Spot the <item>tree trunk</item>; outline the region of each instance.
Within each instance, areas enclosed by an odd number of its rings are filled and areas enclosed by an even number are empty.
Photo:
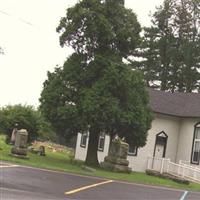
[[[98,166],[99,166],[98,158],[97,156],[98,144],[99,132],[94,129],[95,128],[90,128],[89,140],[87,154],[85,163],[88,165],[97,167]]]

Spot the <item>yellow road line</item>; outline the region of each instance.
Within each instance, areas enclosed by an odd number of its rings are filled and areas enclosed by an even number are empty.
[[[66,192],[64,193],[67,195],[79,192],[87,189],[95,187],[106,184],[113,182],[113,180],[107,180],[109,181],[102,182],[95,184],[90,185],[79,188]]]

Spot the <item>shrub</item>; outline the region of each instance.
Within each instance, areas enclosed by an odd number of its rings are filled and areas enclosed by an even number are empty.
[[[27,130],[29,134],[29,142],[33,141],[39,137],[44,137],[48,138],[54,133],[52,130],[51,125],[47,122],[45,120],[38,110],[36,110],[31,106],[24,105],[24,106],[19,104],[19,105],[10,106],[10,105],[0,109],[0,131],[5,133],[7,136],[7,142],[10,138],[12,133],[13,128],[14,128],[16,123],[18,124],[17,128],[22,130],[22,128]]]

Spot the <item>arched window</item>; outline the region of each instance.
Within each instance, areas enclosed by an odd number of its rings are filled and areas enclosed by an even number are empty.
[[[200,123],[199,123],[195,125],[194,132],[193,143],[192,150],[191,163],[195,164],[199,164],[200,160]]]

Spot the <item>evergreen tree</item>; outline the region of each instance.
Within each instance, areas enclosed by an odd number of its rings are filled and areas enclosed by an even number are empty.
[[[146,80],[149,86],[160,88],[161,90],[178,91],[184,91],[191,92],[199,88],[200,48],[200,0],[165,0],[162,6],[159,7],[152,17],[152,27],[144,29],[144,35],[142,44],[139,53],[135,56],[139,56],[143,58],[141,62],[133,62],[137,68],[143,71]]]

